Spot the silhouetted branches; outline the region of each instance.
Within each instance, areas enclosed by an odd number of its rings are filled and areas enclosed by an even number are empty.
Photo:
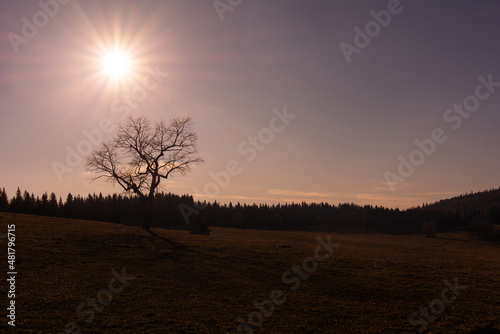
[[[161,179],[166,179],[175,172],[183,174],[193,166],[204,161],[197,154],[197,135],[191,130],[192,120],[188,117],[173,119],[168,125],[163,121],[157,122],[154,126],[144,117],[135,117],[129,116],[128,120],[120,126],[116,135],[110,142],[102,144],[101,148],[93,152],[87,159],[87,169],[94,174],[93,180],[104,178],[119,185],[127,192],[132,192],[144,201],[145,208],[143,228],[149,228],[153,207],[154,196],[160,185]]]

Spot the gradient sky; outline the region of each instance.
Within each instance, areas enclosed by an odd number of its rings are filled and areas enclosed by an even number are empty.
[[[67,193],[122,192],[119,187],[99,182],[90,183],[83,163],[64,174],[60,182],[52,166],[55,161],[65,164],[68,146],[74,149],[86,138],[81,131],[98,129],[102,118],[120,122],[112,103],[142,82],[148,67],[168,72],[168,76],[129,112],[134,115],[143,115],[154,121],[185,115],[193,116],[199,139],[199,153],[206,161],[186,175],[173,178],[164,183],[164,190],[180,194],[195,194],[201,199],[206,185],[213,181],[209,173],[224,170],[228,161],[237,160],[243,169],[212,199],[245,203],[316,202],[372,204],[404,208],[468,192],[499,187],[500,87],[454,131],[443,119],[445,111],[474,93],[480,76],[500,81],[500,2],[495,0],[435,0],[401,1],[401,11],[348,63],[339,46],[342,41],[353,45],[356,25],[364,30],[365,24],[374,20],[370,12],[386,9],[390,1],[245,0],[220,18],[211,0],[169,1],[68,1],[26,44],[19,44],[17,54],[8,38],[9,33],[22,34],[23,16],[31,20],[41,8],[36,1],[19,0],[15,1],[0,0],[0,183],[12,197],[17,186],[39,195],[53,191],[64,198]],[[442,128],[448,137],[395,191],[390,190],[383,173],[397,171],[400,155],[407,158],[416,147],[415,140],[429,138],[434,128]],[[270,124],[274,108],[281,110],[286,106],[287,112],[296,116],[250,163],[237,147]],[[134,61],[134,75],[119,83],[108,80],[98,69],[100,50],[114,45],[127,49]]]

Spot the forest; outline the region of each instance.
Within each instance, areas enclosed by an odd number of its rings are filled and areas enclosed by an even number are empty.
[[[272,230],[329,231],[364,232],[370,231],[389,233],[420,232],[431,224],[431,230],[446,231],[468,229],[479,224],[500,225],[500,188],[476,193],[465,194],[454,198],[403,210],[368,205],[362,206],[352,203],[335,204],[321,203],[253,204],[206,202],[195,201],[192,196],[160,192],[155,195],[152,226],[180,229],[190,229],[191,223],[217,227],[227,227]],[[29,214],[110,222],[140,227],[144,212],[144,205],[139,197],[117,194],[110,195],[90,194],[85,197],[69,194],[65,198],[57,197],[55,193],[45,193],[40,197],[18,188],[13,197],[9,198],[4,187],[0,191],[0,211]]]

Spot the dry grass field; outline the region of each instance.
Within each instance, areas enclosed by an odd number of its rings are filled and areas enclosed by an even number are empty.
[[[57,333],[66,332],[99,333],[237,333],[238,317],[247,320],[250,313],[257,311],[253,301],[269,300],[272,292],[277,289],[283,291],[285,300],[264,318],[260,328],[240,326],[240,333],[398,333],[404,331],[413,333],[423,325],[411,326],[408,320],[411,314],[441,298],[446,281],[467,285],[453,301],[433,303],[435,308],[446,307],[436,319],[428,322],[427,333],[486,333],[495,331],[478,329],[487,326],[500,328],[500,246],[470,239],[466,233],[439,234],[434,238],[417,235],[399,235],[331,233],[331,242],[340,244],[328,259],[318,263],[317,269],[306,278],[300,280],[300,286],[293,292],[294,283],[283,283],[282,275],[313,255],[319,244],[316,237],[327,239],[328,233],[283,232],[214,228],[210,236],[192,235],[185,231],[154,229],[157,238],[138,228],[100,222],[0,213],[1,233],[5,233],[7,224],[16,224],[17,279],[15,332],[8,324],[4,314],[0,332],[33,333]],[[134,277],[121,286],[112,271],[122,272]],[[1,284],[5,311],[7,286],[4,279]],[[6,262],[6,241],[3,237],[0,242]],[[449,288],[444,297],[452,299],[453,293]],[[412,320],[417,322],[423,318],[419,315]],[[74,323],[78,324],[78,329],[70,330]],[[299,277],[292,273],[287,278]]]

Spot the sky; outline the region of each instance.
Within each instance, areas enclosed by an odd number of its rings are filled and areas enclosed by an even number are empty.
[[[18,186],[39,195],[46,191],[58,194],[121,193],[121,187],[99,181],[92,182],[84,163],[86,153],[114,135],[110,128],[122,122],[127,115],[144,116],[155,122],[188,115],[193,118],[200,156],[206,161],[185,175],[176,175],[163,183],[163,191],[223,202],[257,203],[314,202],[370,204],[402,209],[461,194],[499,187],[500,155],[497,147],[500,140],[500,2],[493,0],[430,0],[302,1],[296,0],[84,1],[70,0],[14,1],[0,0],[0,184],[12,197]],[[130,56],[131,72],[119,80],[108,77],[102,70],[103,53],[117,47]],[[227,174],[227,164],[235,160],[239,167],[238,173]]]

